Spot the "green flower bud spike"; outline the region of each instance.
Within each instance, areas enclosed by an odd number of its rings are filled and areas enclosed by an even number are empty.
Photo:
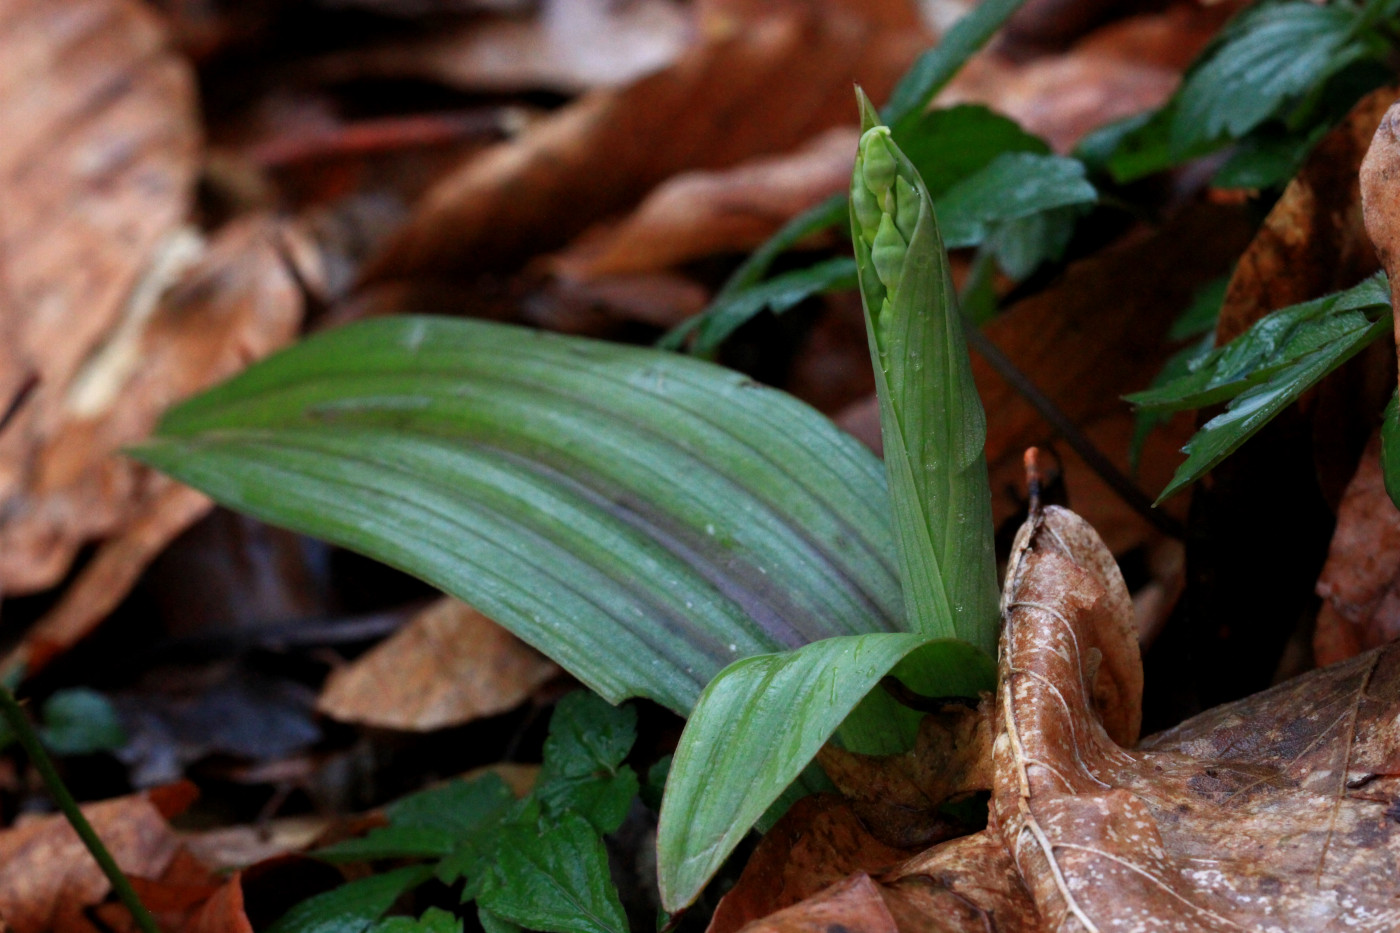
[[[959,638],[994,654],[999,620],[995,554],[985,456],[985,419],[972,376],[961,316],[930,193],[873,106],[857,91],[863,129],[851,178],[850,221],[861,297],[865,310],[878,399],[899,565],[909,630],[940,638]],[[917,664],[905,671],[917,677]]]

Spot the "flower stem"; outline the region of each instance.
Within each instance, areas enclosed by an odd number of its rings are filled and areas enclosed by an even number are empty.
[[[141,902],[134,889],[84,815],[63,782],[47,752],[43,747],[23,708],[7,687],[0,685],[0,711],[24,748],[34,766],[40,774],[52,797],[101,869],[143,933],[160,933],[155,921]]]

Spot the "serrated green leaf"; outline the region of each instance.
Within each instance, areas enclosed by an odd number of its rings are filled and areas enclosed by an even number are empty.
[[[899,81],[881,113],[884,123],[897,127],[908,120],[917,119],[918,115],[978,50],[982,48],[1021,6],[1025,0],[985,0],[978,4],[951,27],[935,47],[923,53]]]
[[[1384,411],[1381,432],[1381,463],[1385,487],[1392,502],[1400,509],[1400,397],[1393,393]]]
[[[1388,316],[1379,320],[1339,335],[1331,341],[1296,358],[1233,398],[1225,412],[1206,423],[1183,449],[1189,455],[1158,499],[1159,503],[1202,476],[1235,450],[1302,394],[1373,341],[1391,332],[1392,325]]]
[[[899,286],[891,291],[874,266],[871,247],[853,210],[851,221],[881,413],[882,434],[893,507],[896,546],[910,630],[932,637],[959,637],[990,652],[994,650],[999,616],[989,490],[985,457],[985,417],[976,391],[946,256],[928,193],[914,168],[892,142],[885,141],[898,166],[898,174],[917,191],[917,219],[903,255]],[[864,184],[862,158],[858,158],[852,186]]]
[[[732,660],[838,634],[899,630],[903,615],[880,463],[865,448],[799,401],[721,368],[675,355],[477,321],[395,316],[322,334],[257,364],[230,382],[173,410],[137,456],[233,508],[376,557],[465,600],[553,658],[611,702],[642,695],[684,713],[710,678]]]
[[[790,652],[747,659],[730,666],[709,685],[689,719],[673,759],[658,829],[659,882],[664,906],[672,912],[690,904],[762,813],[776,800],[884,676],[913,651],[923,649],[920,667],[926,677],[950,694],[974,693],[994,683],[994,664],[989,656],[962,641],[929,641],[921,635],[886,634],[827,639]]]
[[[1390,306],[1385,277],[1377,275],[1348,290],[1271,312],[1227,345],[1191,361],[1191,371],[1154,388],[1127,396],[1127,400],[1142,408],[1170,411],[1196,408],[1225,401],[1262,382],[1314,350],[1350,338],[1369,327],[1376,314]]]
[[[117,712],[105,696],[90,688],[76,687],[55,692],[43,703],[41,718],[43,724],[39,731],[40,739],[56,755],[84,755],[119,748],[127,742],[127,736]]]
[[[944,246],[954,248],[976,245],[985,239],[992,224],[1025,218],[1037,213],[1067,206],[1094,203],[1098,193],[1086,178],[1084,164],[1073,158],[1027,152],[1003,153],[975,174],[955,184],[937,199],[935,206]]]
[[[1074,233],[1078,220],[1087,210],[1087,203],[1045,210],[1028,216],[997,223],[991,230],[983,245],[990,251],[1005,274],[1015,280],[1023,280],[1045,263],[1058,261],[1062,258]]]
[[[598,832],[580,815],[566,811],[549,820],[514,822],[503,829],[495,861],[477,897],[480,906],[518,926],[550,933],[628,933],[626,917],[610,878],[606,850]]]
[[[520,933],[521,927],[478,905],[478,919],[484,933]]]
[[[456,836],[447,830],[425,826],[391,826],[374,828],[363,837],[348,840],[310,852],[313,857],[335,863],[395,858],[441,858],[453,852],[456,846]]]
[[[614,707],[587,691],[579,691],[565,697],[556,707],[544,748],[544,761],[533,793],[552,813],[569,808],[583,816],[602,834],[614,832],[621,824],[639,788],[638,778],[631,768],[621,765],[636,737],[636,711],[632,706]]]
[[[1359,12],[1346,3],[1324,5],[1299,0],[1257,6],[1240,15],[1228,28],[1226,40],[1216,47],[1213,54],[1190,71],[1175,98],[1177,104],[1171,124],[1171,143],[1178,154],[1223,137],[1240,137],[1279,112],[1285,104],[1367,54],[1366,46],[1354,36]]]
[[[413,866],[375,875],[351,882],[298,903],[271,926],[266,933],[361,933],[390,908],[402,894],[431,877],[432,869],[426,866]]]

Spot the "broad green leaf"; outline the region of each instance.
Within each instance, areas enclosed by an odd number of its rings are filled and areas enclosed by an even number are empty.
[[[551,820],[513,822],[503,829],[495,861],[477,897],[480,907],[526,929],[562,933],[629,933],[626,918],[609,873],[606,849],[597,831],[578,814],[566,811]]]
[[[882,112],[883,123],[903,129],[902,124],[916,117],[976,52],[980,50],[1020,7],[1025,0],[983,0],[952,26],[936,46],[920,55],[896,86]]]
[[[1242,136],[1279,112],[1283,106],[1366,54],[1367,46],[1356,37],[1357,11],[1346,3],[1320,5],[1302,0],[1256,6],[1242,14],[1227,28],[1226,39],[1215,48],[1214,53],[1190,71],[1176,97],[1177,105],[1171,123],[1171,142],[1178,153],[1215,139]]]
[[[1093,203],[1098,193],[1086,179],[1084,165],[1076,159],[1028,152],[1013,152],[1000,155],[980,171],[949,188],[934,202],[944,246],[955,248],[974,245],[986,239],[991,224],[1025,218],[1040,212],[1071,205]]]
[[[1384,411],[1381,432],[1381,462],[1386,490],[1392,502],[1400,508],[1400,396],[1393,394]]]
[[[365,861],[392,858],[440,858],[451,854],[456,847],[457,840],[453,833],[441,828],[420,825],[404,826],[390,825],[373,829],[363,837],[346,840],[311,852],[314,857],[331,862]]]
[[[994,666],[990,657],[968,644],[952,640],[931,642],[919,634],[886,634],[827,639],[790,652],[746,659],[728,667],[706,689],[688,721],[672,762],[658,829],[659,882],[664,906],[672,912],[690,904],[754,823],[842,725],[843,720],[902,659],[922,647],[920,669],[947,694],[974,694],[994,683]]]
[[[958,637],[989,651],[994,650],[999,616],[990,501],[985,454],[985,418],[975,386],[948,265],[929,196],[915,170],[882,127],[867,129],[853,175],[851,222],[881,414],[882,434],[894,515],[895,538],[909,629],[929,637]],[[875,190],[867,180],[877,159],[890,161],[882,172],[894,180]],[[897,194],[898,218],[889,210]]]
[[[226,384],[172,410],[136,456],[236,509],[361,552],[408,571],[473,605],[544,652],[611,702],[642,695],[684,713],[712,676],[733,660],[836,635],[901,630],[903,615],[881,467],[873,455],[808,406],[732,372],[675,354],[557,336],[480,321],[395,316],[325,333],[261,362]]]
[[[56,755],[84,755],[119,748],[127,742],[127,735],[115,710],[105,696],[95,690],[79,687],[57,691],[44,702],[41,717],[43,724],[39,731],[41,741]]]
[[[1225,412],[1206,423],[1183,449],[1189,455],[1157,500],[1162,501],[1202,476],[1235,450],[1304,392],[1375,340],[1391,332],[1392,321],[1386,316],[1336,336],[1333,340],[1295,359],[1233,398]]]
[[[374,925],[371,933],[462,933],[463,922],[453,914],[439,908],[433,907],[427,909],[420,918],[398,916],[385,919]]]
[[[293,907],[269,928],[267,933],[361,933],[385,913],[402,894],[431,877],[432,869],[426,866],[415,866],[395,870],[351,882],[303,901]]]
[[[636,737],[636,711],[632,706],[614,707],[587,691],[578,691],[564,698],[556,707],[544,748],[544,759],[533,794],[553,812],[568,808],[585,817],[601,834],[617,831],[639,789],[639,781],[632,768],[621,765]]]

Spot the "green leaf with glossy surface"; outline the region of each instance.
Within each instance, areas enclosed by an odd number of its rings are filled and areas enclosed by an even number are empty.
[[[1084,165],[1076,159],[1028,152],[1013,152],[1000,155],[974,175],[959,182],[937,198],[935,208],[944,246],[954,248],[975,245],[987,238],[990,226],[996,223],[1022,219],[1038,213],[1072,205],[1091,204],[1097,199],[1097,191],[1086,179]]]
[[[1366,46],[1355,34],[1358,11],[1345,2],[1324,5],[1298,0],[1259,6],[1244,12],[1227,28],[1226,39],[1216,47],[1213,54],[1192,68],[1177,95],[1171,126],[1171,142],[1178,153],[1217,139],[1242,136],[1279,112],[1284,105],[1368,53]]]
[[[854,288],[856,275],[853,261],[847,257],[838,257],[822,261],[808,267],[777,275],[758,284],[717,299],[701,314],[683,326],[695,334],[689,349],[695,354],[704,356],[712,353],[740,327],[765,310],[777,315],[787,311],[808,298],[826,292]]]
[[[926,678],[949,694],[974,694],[994,683],[994,664],[989,656],[962,641],[929,641],[921,635],[883,634],[827,639],[794,651],[746,659],[730,666],[707,687],[686,725],[672,762],[658,829],[659,880],[664,907],[672,912],[690,904],[758,818],[781,794],[885,675],[909,654],[922,648],[919,667]]]
[[[1183,449],[1189,455],[1157,500],[1166,499],[1203,475],[1234,451],[1304,392],[1375,340],[1391,332],[1392,323],[1388,315],[1372,321],[1360,315],[1359,320],[1349,321],[1347,329],[1333,333],[1327,342],[1290,360],[1231,399],[1226,411],[1207,422]]]
[[[990,497],[985,456],[985,418],[975,385],[947,261],[930,198],[916,171],[880,127],[866,130],[862,152],[871,150],[878,135],[894,161],[896,185],[906,185],[905,209],[898,223],[910,231],[898,264],[897,288],[876,265],[890,212],[884,207],[879,234],[871,241],[873,215],[862,220],[857,209],[869,155],[858,156],[853,178],[851,222],[881,414],[881,427],[893,509],[896,546],[910,630],[932,637],[959,637],[990,652],[995,648],[999,614]]]
[[[294,906],[268,929],[267,933],[362,933],[393,905],[395,901],[407,891],[431,877],[431,867],[413,866],[367,877],[312,897]]]
[[[479,321],[396,316],[322,334],[257,364],[224,385],[174,409],[137,456],[233,508],[376,557],[463,599],[541,650],[612,702],[639,694],[684,713],[711,677],[735,658],[794,647],[825,636],[901,630],[903,615],[881,464],[870,452],[803,403],[725,369],[674,354],[551,335]]]
[[[1228,344],[1193,360],[1185,374],[1147,390],[1127,396],[1127,400],[1144,409],[1171,411],[1196,408],[1225,401],[1260,383],[1314,351],[1351,338],[1390,308],[1388,288],[1384,277],[1378,274],[1347,290],[1269,313]]]
[[[479,906],[526,929],[563,933],[628,933],[627,921],[610,876],[606,850],[599,834],[584,818],[568,810],[549,820],[512,822],[503,829],[495,860],[477,896]]]

